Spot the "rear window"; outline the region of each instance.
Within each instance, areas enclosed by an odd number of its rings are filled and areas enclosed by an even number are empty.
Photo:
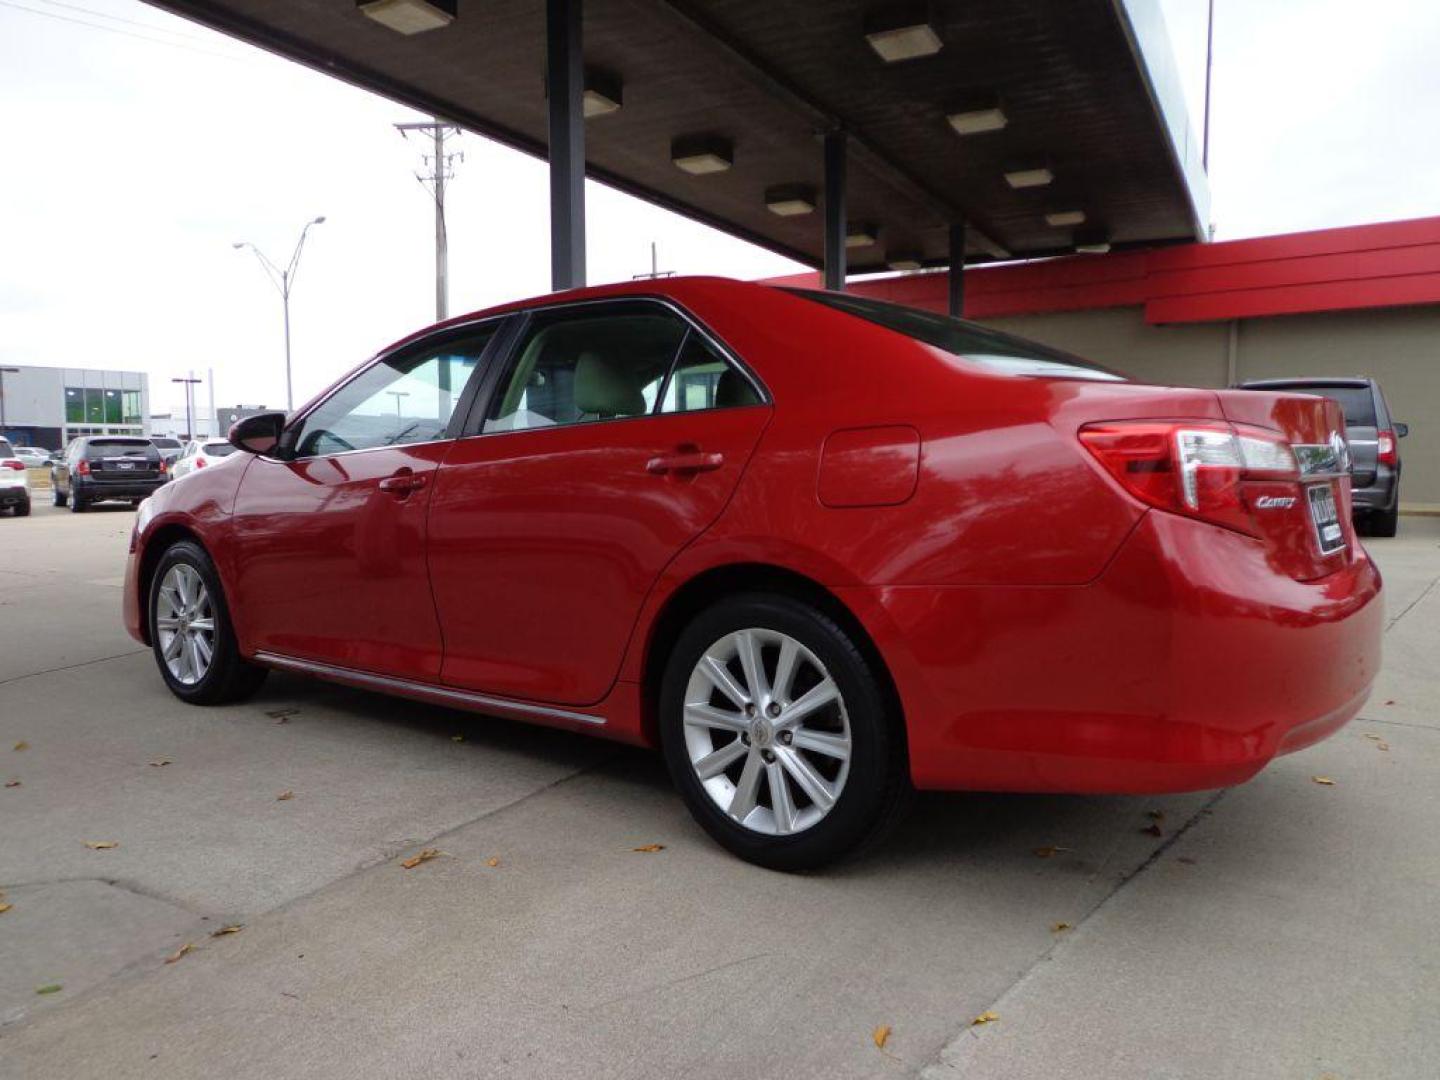
[[[205,455],[213,457],[222,457],[227,456],[236,451],[236,446],[228,442],[220,441],[205,444],[203,448]]]
[[[0,437],[0,459],[15,457],[12,446],[7,439]]]
[[[150,440],[151,444],[159,448],[166,449],[179,449],[182,445],[178,439],[159,437]]]
[[[158,451],[149,441],[137,439],[105,438],[95,438],[89,440],[86,447],[86,456],[91,458],[102,457],[143,457],[158,456]]]
[[[1347,427],[1373,427],[1378,426],[1373,394],[1370,385],[1327,384],[1305,381],[1291,383],[1272,381],[1265,382],[1243,384],[1244,388],[1267,391],[1302,393],[1330,398],[1341,406]]]
[[[1125,377],[1077,357],[958,319],[910,307],[845,294],[789,289],[793,294],[860,318],[928,345],[999,374],[1019,376],[1073,378],[1106,381],[1127,381]]]

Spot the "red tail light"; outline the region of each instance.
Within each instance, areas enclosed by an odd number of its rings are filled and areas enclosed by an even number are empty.
[[[194,467],[198,469],[206,466],[206,459],[202,456],[197,454]]]
[[[168,473],[168,465],[165,459],[162,457],[159,462],[158,471],[162,476]]]
[[[1120,421],[1088,425],[1078,433],[1082,442],[1130,493],[1151,506],[1207,521],[1251,535],[1261,535],[1242,496],[1242,480],[1299,481],[1299,468],[1289,444],[1279,435],[1259,429],[1211,421]]]
[[[0,466],[19,471],[23,471],[26,467],[23,461],[16,459],[6,459],[0,462]]]
[[[1398,449],[1396,436],[1393,430],[1382,430],[1377,434],[1378,452],[1378,460],[1381,464],[1392,467],[1398,465]]]
[[[77,464],[75,472],[79,475],[85,476],[90,475],[91,471],[89,460],[81,459]]]

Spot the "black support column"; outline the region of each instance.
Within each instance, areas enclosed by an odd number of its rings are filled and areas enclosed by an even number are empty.
[[[547,79],[549,124],[550,215],[551,219],[552,289],[559,290],[583,286],[586,278],[584,193],[585,163],[583,95],[582,0],[547,0]]]
[[[951,224],[949,231],[949,259],[948,302],[949,314],[955,317],[963,317],[964,309],[964,281],[966,246],[966,227],[964,221]]]
[[[843,292],[847,275],[846,222],[846,199],[847,135],[842,131],[833,131],[824,135],[824,289]]]

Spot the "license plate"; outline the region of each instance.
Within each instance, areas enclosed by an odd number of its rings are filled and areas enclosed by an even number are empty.
[[[1321,552],[1327,555],[1345,548],[1345,542],[1332,487],[1328,484],[1314,485],[1308,489],[1308,499],[1311,516],[1314,523]]]
[[[113,463],[117,469],[124,470],[133,470],[135,467],[135,463],[127,461],[121,461]]]

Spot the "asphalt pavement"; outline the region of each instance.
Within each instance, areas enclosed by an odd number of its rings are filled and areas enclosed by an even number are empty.
[[[1440,519],[1404,519],[1399,539],[1368,541],[1387,578],[1389,622],[1385,671],[1363,717],[1330,741],[1279,761],[1240,789],[1162,798],[927,795],[881,851],[827,872],[789,877],[746,866],[717,849],[688,818],[655,755],[559,733],[275,675],[253,701],[216,710],[183,706],[165,691],[149,655],[122,632],[118,613],[129,509],[73,515],[38,503],[31,519],[0,518],[0,843],[0,1067],[0,1078],[41,1078],[698,1077],[1232,1078],[1433,1079],[1440,1056],[1440,793]],[[407,870],[401,861],[429,848],[440,854]]]

